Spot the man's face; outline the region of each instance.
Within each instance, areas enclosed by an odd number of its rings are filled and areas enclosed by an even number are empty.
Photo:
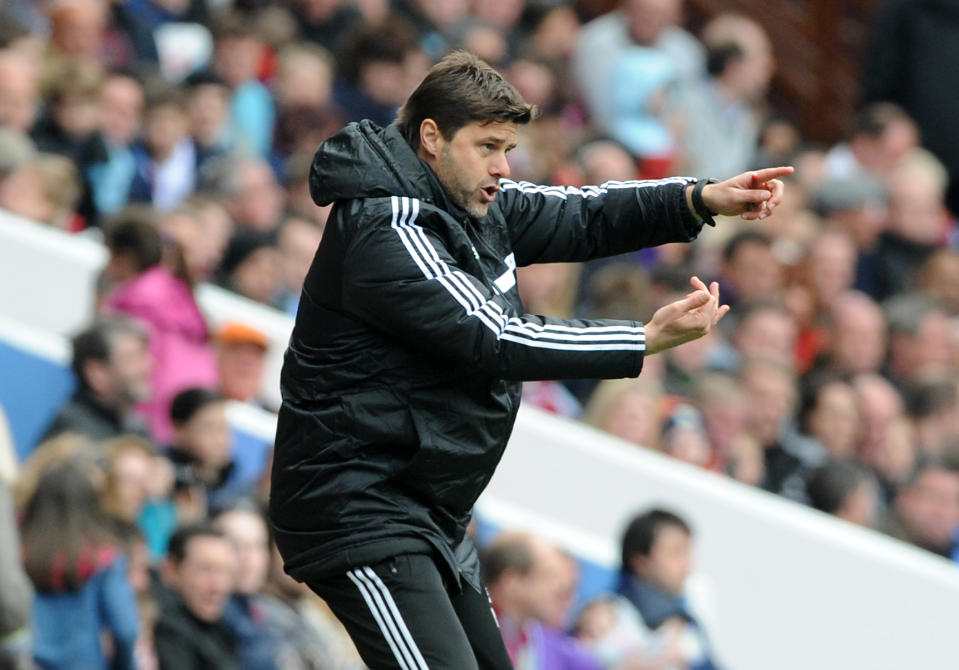
[[[691,569],[691,536],[684,530],[674,525],[663,525],[655,533],[655,540],[648,556],[639,558],[636,566],[638,574],[646,580],[655,584],[673,594],[680,594]]]
[[[485,216],[499,189],[499,179],[509,177],[510,169],[506,154],[517,145],[518,130],[516,124],[511,122],[492,122],[484,124],[473,122],[459,129],[449,141],[439,135],[437,146],[438,151],[433,166],[447,194],[454,203],[476,218]]]
[[[145,399],[150,393],[150,383],[151,361],[147,341],[138,335],[125,333],[119,333],[112,338],[108,370],[110,374],[110,386],[116,400],[122,404],[131,405]]]
[[[174,436],[178,446],[192,454],[203,466],[217,468],[223,467],[229,462],[231,454],[232,438],[226,415],[226,404],[222,402],[212,402],[197,410],[188,421],[174,429]]]
[[[202,621],[215,622],[221,617],[227,601],[233,589],[237,567],[237,561],[235,551],[229,540],[222,537],[200,535],[192,538],[187,544],[185,557],[179,565],[171,566],[167,574],[170,584],[181,596],[192,614]]]

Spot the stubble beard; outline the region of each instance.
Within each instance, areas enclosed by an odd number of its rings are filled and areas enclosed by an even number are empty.
[[[447,195],[453,203],[475,218],[480,218],[486,215],[489,204],[477,202],[476,196],[479,188],[464,183],[460,178],[460,170],[451,155],[448,145],[440,154],[437,164],[437,175]]]

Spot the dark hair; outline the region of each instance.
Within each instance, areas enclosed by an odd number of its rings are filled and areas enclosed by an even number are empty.
[[[347,81],[355,84],[360,82],[363,71],[369,64],[376,63],[402,64],[410,53],[416,51],[418,47],[416,35],[411,26],[402,18],[392,14],[385,20],[375,23],[360,23],[343,38],[337,56],[337,73]]]
[[[444,138],[451,139],[459,129],[472,122],[510,122],[525,125],[535,117],[535,108],[524,101],[520,93],[494,69],[475,55],[465,51],[456,51],[447,56],[434,66],[398,112],[397,126],[413,149],[418,151],[420,144],[420,127],[424,119],[430,118],[435,121]]]
[[[801,380],[798,407],[796,417],[799,430],[803,435],[810,435],[811,428],[809,423],[814,412],[820,404],[823,391],[828,387],[837,384],[850,385],[849,378],[839,373],[827,370],[811,372]]]
[[[508,570],[513,570],[525,575],[529,573],[534,563],[534,555],[528,536],[517,533],[505,537],[492,543],[481,555],[484,580],[489,584],[495,584]]]
[[[662,509],[654,508],[633,518],[624,532],[621,543],[621,569],[628,574],[633,574],[632,559],[637,556],[648,556],[651,552],[661,528],[668,526],[674,526],[688,535],[692,534],[691,528],[683,518],[672,512]]]
[[[226,539],[225,534],[208,521],[203,521],[179,526],[170,537],[167,548],[167,557],[176,565],[181,564],[186,558],[190,542],[196,537],[210,537]]]
[[[811,507],[829,514],[836,514],[851,494],[864,482],[870,481],[871,475],[863,468],[854,462],[834,460],[826,463],[811,474],[806,486],[806,491]]]
[[[98,492],[93,480],[95,465],[75,459],[52,464],[40,477],[35,490],[26,505],[21,529],[25,571],[39,591],[72,591],[80,588],[97,570],[109,556],[102,550],[116,547],[110,524],[99,503]]]
[[[198,411],[211,404],[225,400],[220,394],[205,388],[193,387],[180,392],[173,398],[170,408],[170,416],[173,424],[179,426],[190,421]]]
[[[888,102],[877,102],[866,106],[856,115],[853,123],[852,136],[863,135],[873,138],[877,138],[883,135],[890,125],[896,122],[912,122],[911,118],[905,110],[896,104]]]
[[[163,258],[164,247],[161,235],[151,213],[141,208],[132,208],[122,210],[106,224],[105,244],[113,255],[128,254],[133,258],[136,270],[138,273],[160,264]]]
[[[125,317],[118,315],[98,318],[93,324],[76,335],[72,341],[72,359],[71,366],[78,384],[82,387],[87,388],[88,384],[83,372],[87,362],[96,361],[105,363],[110,360],[113,347],[113,338],[119,335],[131,335],[146,341],[148,335],[136,323]]]
[[[725,43],[707,47],[706,52],[706,69],[709,76],[714,77],[722,76],[729,64],[743,57],[744,53],[741,46],[733,42]]]
[[[766,234],[757,230],[744,230],[732,236],[724,246],[722,252],[722,257],[724,262],[730,262],[740,249],[742,247],[750,243],[755,243],[767,247],[772,247],[772,239]]]

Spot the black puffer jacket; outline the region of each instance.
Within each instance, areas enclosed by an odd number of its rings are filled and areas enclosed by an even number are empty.
[[[379,560],[399,552],[430,552],[440,558],[452,577],[479,586],[475,552],[465,533],[472,506],[492,476],[510,434],[519,403],[521,380],[628,377],[640,373],[646,337],[642,325],[636,322],[561,320],[524,314],[515,285],[514,267],[537,262],[578,261],[667,242],[692,240],[700,226],[686,206],[683,178],[575,189],[537,186],[502,180],[500,193],[484,218],[475,221],[449,201],[431,168],[418,158],[393,125],[385,129],[363,122],[351,125],[319,147],[313,165],[310,190],[318,204],[335,203],[320,246],[307,277],[282,374],[282,399],[274,457],[270,517],[288,573],[307,581]]]

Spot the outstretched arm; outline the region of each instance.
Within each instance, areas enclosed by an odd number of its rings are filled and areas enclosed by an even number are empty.
[[[601,185],[581,187],[541,186],[524,182],[501,181],[498,201],[508,224],[517,264],[521,266],[541,262],[580,261],[623,253],[670,242],[689,242],[698,235],[703,224],[702,216],[697,216],[692,196],[697,181],[683,176],[654,181],[607,182]],[[722,182],[706,184],[701,193],[705,204],[712,214],[740,215],[749,220],[765,218],[782,199],[783,185],[779,178],[792,173],[791,166],[747,172]]]

